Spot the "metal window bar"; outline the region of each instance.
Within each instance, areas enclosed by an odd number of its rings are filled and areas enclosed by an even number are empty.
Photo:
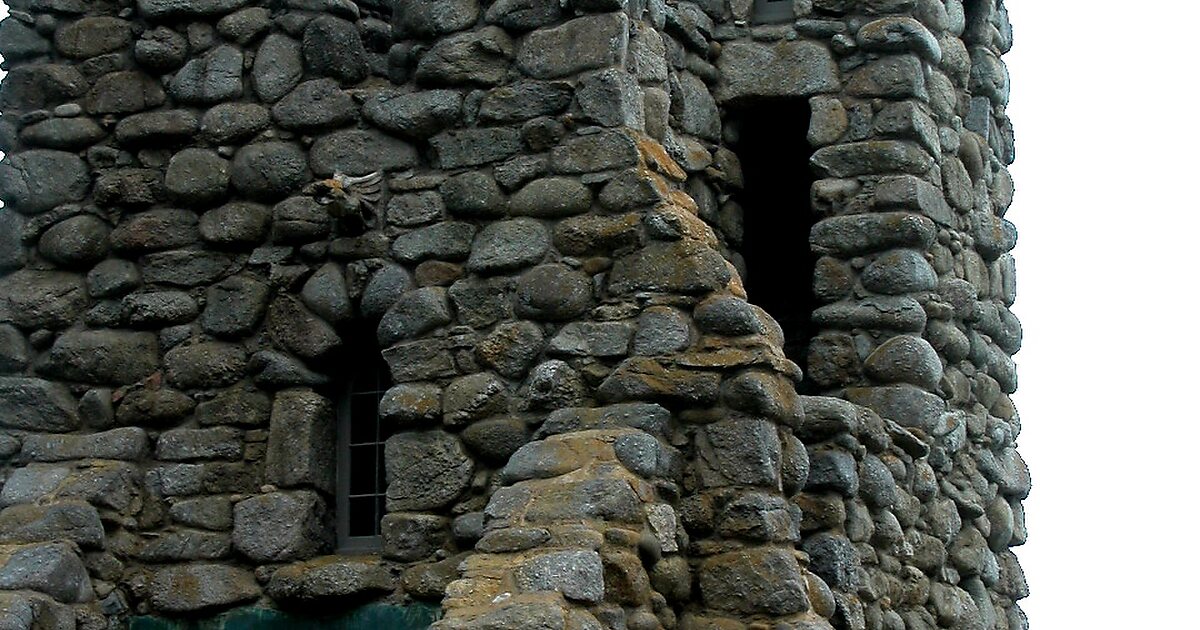
[[[758,24],[779,23],[791,21],[794,17],[793,0],[754,0],[752,12],[752,22]]]
[[[372,346],[355,356],[371,353],[375,360],[355,361],[338,405],[337,498],[337,532],[338,550],[342,553],[376,553],[382,548],[381,519],[385,513],[386,483],[384,460],[384,445],[391,432],[382,423],[378,413],[379,402],[389,386],[390,378],[387,368]]]

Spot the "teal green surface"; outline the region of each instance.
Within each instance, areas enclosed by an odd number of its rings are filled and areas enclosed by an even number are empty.
[[[355,630],[366,629],[377,630],[385,628],[389,630],[425,630],[440,617],[440,608],[422,604],[406,606],[392,606],[380,604],[373,604],[326,617],[283,612],[271,609],[250,607],[238,609],[213,617],[202,619],[176,619],[148,616],[133,617],[130,630]]]

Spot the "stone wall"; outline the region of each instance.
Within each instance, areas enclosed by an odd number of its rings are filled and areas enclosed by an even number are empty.
[[[1021,327],[1012,314],[1014,229],[1003,217],[1012,195],[1005,53],[1011,34],[1001,0],[795,0],[789,23],[756,25],[750,0],[436,0],[269,0],[13,0],[0,39],[9,72],[0,89],[0,364],[0,626],[19,628],[119,628],[132,613],[192,617],[246,604],[320,612],[369,602],[441,601],[446,629],[1023,629],[1024,576],[1010,548],[1025,541],[1022,505],[1030,477],[1014,446],[1021,426],[1011,402]],[[396,432],[385,449],[388,490],[380,554],[335,554],[334,412],[349,364],[345,340],[372,329],[392,377],[379,414]],[[812,283],[814,336],[790,359],[773,317],[747,300],[741,275],[787,271],[745,269],[739,252],[744,212],[816,212],[817,225],[795,241],[819,255]],[[742,176],[730,111],[766,100],[808,103],[811,164],[783,146],[778,157],[817,174],[817,184],[770,209],[741,208]]]

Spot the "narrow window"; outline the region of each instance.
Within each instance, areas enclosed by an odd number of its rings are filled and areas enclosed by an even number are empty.
[[[777,23],[788,22],[794,18],[793,5],[793,0],[754,0],[752,15],[753,22],[757,24]]]
[[[816,219],[811,208],[810,193],[814,178],[808,162],[813,152],[806,138],[811,110],[805,99],[785,99],[750,103],[731,111],[728,118],[737,132],[730,142],[742,165],[744,188],[737,197],[744,210],[742,253],[745,263],[744,284],[750,301],[766,310],[784,328],[786,356],[802,366],[812,333],[811,314],[815,307],[812,288],[815,259],[808,244],[809,234]]]
[[[374,344],[367,342],[347,343],[345,383],[338,410],[338,458],[337,519],[338,547],[341,552],[374,552],[382,547],[380,523],[385,511],[387,485],[384,462],[384,444],[393,432],[379,418],[379,403],[390,384],[390,373]]]

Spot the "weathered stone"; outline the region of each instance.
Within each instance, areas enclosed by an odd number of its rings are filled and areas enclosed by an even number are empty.
[[[480,273],[494,273],[516,269],[540,262],[549,248],[549,238],[544,227],[537,221],[530,219],[515,219],[489,224],[480,232],[471,249],[467,265],[468,269]]]
[[[35,378],[15,377],[0,377],[0,425],[11,428],[35,431],[63,432],[77,429],[80,424],[75,401],[68,390],[61,385]]]
[[[220,19],[217,23],[217,31],[226,39],[231,40],[243,45],[248,44],[270,29],[271,23],[271,13],[266,7],[250,7],[235,12]]]
[[[0,99],[0,105],[7,109],[27,111],[54,106],[85,94],[88,90],[88,82],[81,72],[72,65],[52,64],[31,64],[14,68],[9,72],[4,81],[5,90]]]
[[[29,364],[32,358],[31,349],[24,335],[15,327],[5,324],[0,324],[0,372],[5,374],[22,372]]]
[[[403,262],[415,262],[431,257],[446,260],[460,260],[472,253],[471,243],[475,236],[476,227],[470,223],[444,222],[400,235],[393,240],[391,253],[394,258]]]
[[[526,185],[512,196],[509,209],[512,214],[544,218],[558,218],[583,213],[590,209],[592,200],[591,190],[574,178],[551,177],[535,180]]]
[[[142,66],[154,71],[167,72],[177,69],[185,63],[187,55],[187,41],[184,36],[166,27],[161,26],[144,32],[134,46],[134,59]]]
[[[469,485],[474,469],[474,463],[456,437],[439,431],[400,433],[388,439],[385,449],[385,458],[388,482],[387,501],[389,510],[428,510],[442,507],[454,501]],[[411,453],[422,453],[422,457],[417,458],[411,457]]]
[[[53,118],[29,126],[22,129],[19,136],[22,142],[29,146],[70,151],[85,148],[102,140],[108,134],[95,122],[89,118]]]
[[[355,84],[366,78],[369,73],[366,51],[360,33],[353,23],[328,15],[323,15],[311,21],[304,31],[303,42],[303,53],[306,66],[319,75],[333,78],[345,85]]]
[[[301,603],[326,605],[330,602],[347,601],[356,601],[392,590],[392,578],[387,569],[376,561],[365,559],[339,559],[335,561],[325,558],[291,564],[274,571],[266,587],[267,594],[275,600]]]
[[[263,241],[269,232],[272,215],[271,209],[262,205],[244,202],[233,202],[204,213],[199,220],[199,231],[204,240],[215,245],[233,248],[255,245]]]
[[[443,597],[450,583],[458,578],[458,567],[465,558],[465,554],[459,554],[440,561],[415,565],[404,572],[403,583],[405,592],[415,597],[423,599],[438,600]]]
[[[259,97],[268,103],[277,101],[292,90],[300,81],[303,75],[303,60],[301,43],[280,33],[272,33],[263,42],[258,49],[252,71],[254,89]]]
[[[761,548],[722,554],[705,560],[699,568],[701,595],[709,606],[716,609],[749,614],[766,614],[781,615],[802,612],[808,609],[809,603],[805,589],[805,580],[792,551],[773,548]]]
[[[97,509],[84,501],[68,500],[45,505],[18,505],[5,508],[0,514],[0,543],[28,543],[55,540],[67,540],[83,547],[93,549],[102,548],[104,543],[104,530]]]
[[[96,115],[137,113],[160,106],[166,101],[166,95],[159,81],[138,71],[123,71],[106,74],[97,81],[85,98],[85,107],[88,113]]]
[[[398,265],[390,264],[382,267],[372,275],[362,293],[359,308],[364,317],[373,318],[381,317],[395,300],[412,286],[412,279],[408,271]]]
[[[927,320],[926,313],[915,299],[910,297],[890,297],[880,296],[867,298],[857,302],[841,302],[821,307],[812,313],[812,321],[822,327],[845,329],[863,328],[904,332],[920,332],[924,327]]]
[[[724,287],[731,277],[728,264],[715,250],[694,241],[683,240],[672,242],[656,242],[616,261],[609,277],[609,291],[618,295],[643,291],[692,294],[709,292]]]
[[[157,169],[144,169],[120,168],[101,173],[97,178],[93,193],[96,203],[102,206],[118,206],[128,208],[143,209],[165,199],[165,190],[163,184],[163,172]]]
[[[875,293],[894,295],[932,290],[937,287],[938,280],[937,275],[933,268],[919,252],[907,249],[888,251],[881,255],[863,270],[861,277],[863,287]]]
[[[92,215],[79,215],[65,220],[54,225],[44,232],[38,243],[39,252],[46,258],[64,267],[76,267],[85,266],[104,258],[108,250],[108,237],[110,229],[107,223]]]
[[[222,533],[187,530],[174,530],[147,541],[135,552],[138,559],[150,562],[176,562],[188,560],[214,560],[228,556],[231,548],[230,536],[226,533]]]
[[[444,546],[449,527],[449,519],[439,516],[423,514],[388,514],[381,520],[381,533],[383,540],[383,556],[407,562],[428,559]]]
[[[203,17],[229,13],[247,4],[249,0],[138,0],[137,5],[139,13],[148,18],[158,20],[170,18]]]
[[[307,159],[304,152],[295,144],[283,142],[263,142],[249,145],[238,150],[232,162],[231,182],[238,191],[252,199],[264,201],[276,201],[298,190],[308,179]]]
[[[857,32],[856,39],[859,46],[868,51],[902,52],[912,51],[934,64],[940,63],[942,56],[942,50],[933,34],[923,25],[915,19],[907,17],[890,16],[866,23]]]
[[[190,206],[209,206],[220,202],[225,198],[229,184],[229,163],[214,152],[202,149],[186,149],[171,157],[164,182],[165,188],[177,202]]]
[[[889,386],[849,388],[846,392],[846,397],[850,402],[870,408],[886,418],[893,420],[902,426],[918,428],[928,432],[937,422],[946,409],[946,402],[940,397],[910,385],[895,385]]]
[[[267,312],[267,329],[273,340],[291,352],[304,359],[318,359],[342,344],[340,338],[330,324],[319,318],[310,311],[296,298],[290,295],[280,295],[273,300]]]
[[[439,287],[426,287],[407,292],[397,300],[381,319],[378,329],[379,343],[384,346],[391,345],[400,340],[415,337],[448,323],[452,320],[446,289]]]
[[[430,142],[435,166],[446,169],[477,166],[505,159],[518,153],[523,149],[519,130],[506,127],[463,129],[442,132],[431,138]]]
[[[723,103],[766,97],[803,97],[837,90],[840,85],[837,68],[831,55],[825,47],[810,41],[756,42],[748,40],[734,40],[723,47],[717,66],[723,81],[718,88],[716,96]]]
[[[149,441],[145,430],[135,427],[113,429],[89,435],[64,435],[56,436],[40,435],[27,437],[22,446],[22,455],[30,460],[48,462],[95,458],[114,460],[134,461],[144,458],[149,452]]]
[[[210,389],[233,384],[243,377],[247,363],[246,351],[239,345],[222,342],[201,342],[176,347],[166,353],[164,359],[167,381],[173,385],[182,389]]]
[[[126,117],[117,124],[114,132],[116,140],[124,145],[135,147],[165,145],[170,146],[184,143],[192,138],[199,127],[199,122],[194,114],[187,110],[168,110],[147,112]]]
[[[172,79],[169,86],[171,96],[178,102],[192,104],[210,104],[237,99],[243,94],[243,53],[232,45],[223,45],[214,49],[203,56],[187,62]]]
[[[0,23],[0,55],[11,61],[20,61],[50,54],[51,50],[50,43],[35,30],[16,19],[6,19]]]
[[[433,191],[422,191],[415,193],[396,195],[389,200],[385,213],[387,223],[403,227],[413,227],[425,225],[442,219],[445,214],[445,205],[441,195]]]
[[[438,422],[442,415],[441,387],[431,384],[407,383],[394,386],[387,390],[379,403],[379,416],[384,422],[393,423],[402,429],[410,429]]]
[[[628,17],[621,12],[577,18],[557,27],[538,30],[527,35],[517,59],[517,65],[525,73],[533,77],[543,79],[566,77],[586,70],[597,69],[623,64],[628,48]]]
[[[394,14],[393,26],[397,29],[397,37],[435,38],[446,34],[465,29],[475,24],[480,12],[480,8],[477,0],[454,0],[449,2],[421,2],[407,3],[398,6]]]
[[[444,90],[430,90],[408,93],[387,90],[375,93],[366,100],[363,107],[363,115],[367,121],[385,131],[414,139],[428,138],[459,120],[462,107],[462,96],[458,91]]]
[[[548,351],[559,355],[574,356],[617,357],[628,354],[635,328],[627,322],[571,322],[562,327],[556,335],[549,341]]]
[[[432,378],[442,378],[455,375],[457,371],[449,352],[449,345],[445,339],[429,339],[405,343],[401,343],[384,350],[383,355],[389,366],[393,382],[399,383],[424,380]]]
[[[124,426],[136,425],[147,426],[165,426],[172,425],[191,413],[195,406],[195,401],[180,391],[168,388],[148,389],[134,389],[122,398],[115,414],[117,423]]]
[[[222,253],[202,250],[187,249],[162,252],[147,255],[142,259],[143,271],[143,278],[147,284],[160,283],[183,287],[193,287],[212,283],[228,274],[234,265],[233,257]]]
[[[508,403],[508,392],[504,382],[491,373],[482,372],[457,379],[446,387],[442,405],[443,413],[442,419],[447,426],[464,426],[474,420],[479,420],[504,411]]]
[[[279,126],[289,129],[315,131],[339,127],[355,121],[356,108],[349,94],[343,91],[334,79],[317,79],[300,84],[272,107],[271,112],[272,117]]]
[[[560,264],[548,264],[535,267],[522,275],[517,281],[515,301],[515,312],[519,317],[535,320],[561,321],[577,318],[590,309],[592,302],[592,281],[587,275]]]
[[[17,210],[26,214],[41,213],[63,204],[83,200],[88,188],[90,178],[86,164],[74,154],[59,151],[36,149],[6,155],[0,166],[0,199]],[[44,177],[49,173],[54,173],[55,177]]]
[[[208,110],[201,119],[199,129],[202,136],[215,144],[230,144],[248,140],[271,124],[268,110],[263,106],[251,103],[222,103]]]
[[[0,590],[32,590],[47,594],[64,603],[82,603],[95,599],[92,586],[83,563],[70,543],[59,542],[16,547],[8,555],[0,569]]]
[[[932,157],[916,144],[911,142],[892,140],[873,140],[824,147],[816,151],[811,158],[811,162],[821,175],[843,178],[869,174],[911,173],[919,175],[927,172],[934,164]]]
[[[329,377],[309,368],[300,360],[286,353],[269,350],[264,350],[256,353],[251,357],[249,371],[254,374],[255,383],[263,387],[274,389],[302,386],[321,386],[329,384]]]
[[[637,165],[640,155],[635,139],[626,131],[620,130],[608,130],[597,133],[573,137],[561,145],[554,148],[551,153],[551,168],[556,172],[564,174],[580,174],[615,169],[621,169]]]
[[[232,510],[232,504],[227,497],[215,496],[180,500],[171,505],[169,512],[172,520],[185,526],[198,527],[209,530],[226,531],[232,528],[233,521]]]
[[[478,343],[475,350],[476,356],[483,364],[493,368],[501,375],[511,378],[521,378],[532,365],[541,351],[544,341],[544,337],[540,328],[532,322],[520,321],[501,324],[490,334]]]
[[[507,207],[507,200],[493,177],[483,172],[472,171],[449,178],[439,189],[446,209],[456,216],[463,217],[494,217],[504,215]]]
[[[560,3],[554,0],[498,0],[489,6],[485,15],[485,21],[490,24],[496,24],[510,30],[519,31],[526,31],[556,22],[561,15]]]
[[[180,564],[162,568],[155,573],[149,590],[151,603],[157,610],[170,613],[184,613],[218,607],[224,607],[259,597],[260,589],[251,572],[230,566],[213,564]]]
[[[572,98],[572,89],[570,83],[562,82],[523,81],[489,91],[481,100],[479,114],[482,120],[506,123],[528,120],[533,117],[560,113],[570,105]]]
[[[25,264],[26,256],[26,250],[22,238],[22,234],[25,222],[25,218],[10,208],[0,211],[0,271],[6,272],[19,268]]]
[[[925,99],[928,95],[921,60],[914,55],[898,55],[883,58],[865,65],[854,72],[849,78],[846,84],[846,91],[851,95],[861,97],[874,97],[892,99],[901,99],[910,98]]]
[[[530,407],[534,409],[554,409],[582,404],[586,392],[586,388],[578,372],[565,362],[560,360],[551,360],[539,364],[530,371],[528,382],[528,399]]]
[[[78,330],[65,333],[57,338],[38,371],[52,377],[72,381],[120,385],[132,384],[149,375],[158,368],[158,346],[154,334],[113,330]]]
[[[318,494],[309,491],[275,492],[246,499],[233,506],[233,544],[240,553],[257,562],[276,562],[303,559],[317,555],[329,547],[331,540],[324,501]]]
[[[269,421],[272,401],[265,395],[258,391],[235,388],[223,392],[211,400],[200,403],[195,409],[195,418],[200,426],[221,425],[225,424],[252,427],[266,425]]]
[[[327,399],[309,390],[295,389],[277,393],[271,413],[270,430],[267,447],[265,472],[267,480],[281,487],[312,486],[327,492],[332,491],[334,476],[333,454],[335,441],[332,405]]]
[[[197,225],[198,221],[196,214],[187,210],[165,209],[156,209],[125,217],[110,234],[112,248],[119,252],[138,253],[174,248],[188,245],[197,241],[199,236]]]
[[[269,289],[267,285],[249,276],[234,276],[212,286],[207,293],[207,305],[200,319],[201,324],[205,331],[218,336],[234,338],[240,337],[256,327],[266,310]]]
[[[900,335],[892,338],[882,344],[865,359],[864,366],[866,373],[873,378],[884,383],[909,383],[930,390],[936,390],[942,378],[943,369],[941,360],[932,346],[922,338],[910,335]]]
[[[313,144],[309,159],[312,170],[318,176],[328,177],[337,172],[353,175],[361,175],[379,171],[401,170],[414,166],[418,160],[416,150],[406,142],[373,131],[361,130],[349,130],[324,136]]]
[[[535,557],[518,568],[515,575],[518,587],[526,591],[559,591],[568,599],[583,602],[596,603],[603,599],[605,594],[604,571],[599,554],[594,551],[573,550],[547,553]]]
[[[524,422],[517,418],[506,418],[502,417],[489,419],[473,423],[464,430],[461,437],[463,441],[470,449],[492,465],[502,465],[522,446],[529,442],[530,438],[529,432]]]
[[[920,250],[928,248],[933,242],[937,227],[928,219],[920,215],[898,212],[851,215],[826,219],[817,223],[812,230],[809,241],[815,252],[850,256],[897,247],[910,247]]]
[[[482,29],[448,36],[440,40],[422,56],[417,66],[415,76],[418,81],[425,84],[454,86],[462,84],[495,85],[504,82],[513,54],[514,46],[510,37],[500,28],[489,26]]]
[[[851,542],[843,536],[822,532],[805,538],[801,548],[810,556],[809,569],[834,589],[854,589],[858,587],[859,581],[858,572],[860,564],[859,557]]]

